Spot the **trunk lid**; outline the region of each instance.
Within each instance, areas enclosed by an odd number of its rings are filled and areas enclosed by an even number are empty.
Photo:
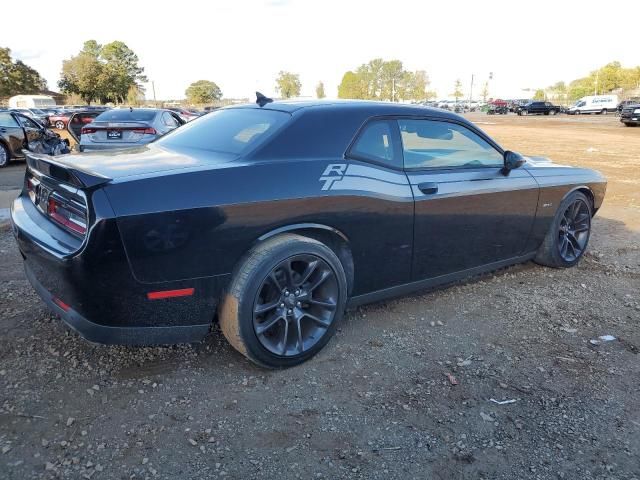
[[[127,149],[106,150],[58,156],[54,158],[47,155],[38,155],[30,154],[34,162],[40,162],[45,163],[40,168],[50,169],[49,165],[53,165],[53,172],[63,176],[68,175],[77,182],[72,185],[90,187],[127,177],[165,173],[183,169],[209,167],[228,162],[238,157],[236,155],[193,149],[170,150],[153,144],[148,144],[143,146]]]
[[[135,143],[140,141],[147,135],[155,137],[157,133],[149,123],[141,122],[97,122],[95,121],[82,128],[81,134],[88,142],[109,143],[117,144],[120,143]]]

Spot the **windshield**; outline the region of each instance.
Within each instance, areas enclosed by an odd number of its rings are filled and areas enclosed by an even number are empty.
[[[241,155],[259,142],[271,136],[277,128],[283,124],[290,118],[289,114],[278,111],[253,108],[236,108],[219,110],[197,119],[177,129],[158,140],[158,144],[172,149],[179,148],[193,148],[237,155]]]
[[[104,112],[97,116],[94,121],[98,122],[102,121],[109,122],[125,122],[148,121],[152,120],[158,112],[154,110],[146,110],[113,109]]]

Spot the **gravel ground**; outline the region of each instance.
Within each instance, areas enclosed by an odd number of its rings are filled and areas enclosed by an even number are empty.
[[[148,348],[93,346],[67,330],[47,312],[24,278],[17,249],[8,228],[0,229],[0,443],[0,479],[43,478],[190,478],[535,479],[640,479],[640,329],[640,210],[638,199],[640,129],[617,129],[613,119],[579,120],[506,117],[482,126],[508,147],[524,144],[523,153],[546,153],[567,162],[596,166],[611,178],[607,202],[595,220],[590,251],[576,269],[554,270],[527,263],[445,289],[361,308],[348,314],[335,339],[312,361],[287,371],[264,371],[247,362],[215,331],[200,345]],[[619,156],[592,155],[584,150],[605,145]],[[601,335],[613,335],[616,340],[590,343]]]

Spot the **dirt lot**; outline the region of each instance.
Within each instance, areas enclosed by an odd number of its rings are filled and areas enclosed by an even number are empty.
[[[525,153],[547,155],[560,162],[597,168],[607,175],[610,183],[604,206],[596,218],[590,251],[576,269],[558,271],[528,263],[462,285],[362,308],[348,315],[335,339],[312,361],[288,371],[264,371],[253,366],[232,350],[216,331],[200,345],[141,349],[91,345],[69,332],[45,310],[25,280],[14,242],[6,228],[0,235],[0,449],[0,478],[174,478],[553,479],[640,479],[640,215],[640,128],[624,128],[612,117],[492,117],[477,114],[472,118],[506,147]],[[611,333],[618,340],[592,345],[588,340]],[[500,405],[490,399],[516,401]]]

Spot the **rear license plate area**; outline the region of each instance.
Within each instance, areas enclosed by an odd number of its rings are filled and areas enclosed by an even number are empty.
[[[122,131],[116,130],[107,130],[107,139],[110,140],[117,140],[122,139]]]

